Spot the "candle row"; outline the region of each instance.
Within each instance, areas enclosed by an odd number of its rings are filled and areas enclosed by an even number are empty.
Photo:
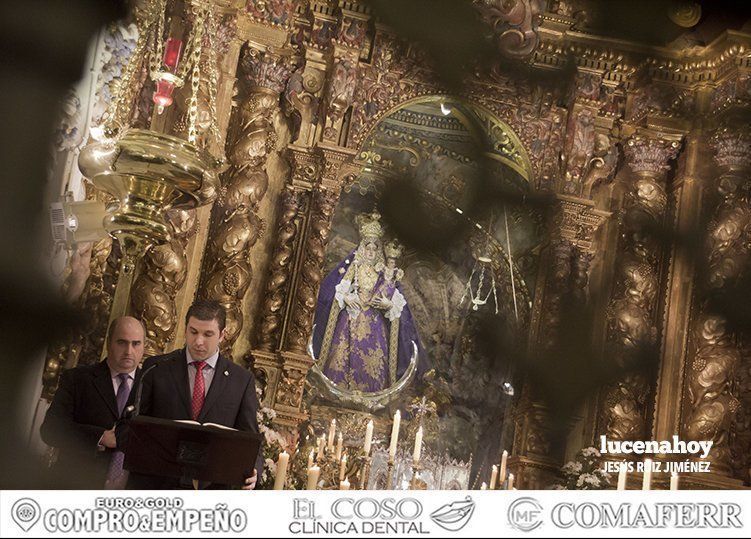
[[[307,479],[307,488],[311,490],[316,488],[320,477],[320,466],[315,464],[324,460],[326,451],[334,451],[334,440],[337,439],[334,459],[341,462],[339,478],[341,490],[348,490],[350,485],[345,477],[347,458],[343,451],[343,436],[340,431],[337,438],[336,427],[336,419],[331,419],[327,440],[324,436],[318,437],[317,454],[314,461],[314,452],[312,448],[308,456]],[[399,436],[401,420],[401,413],[398,409],[394,416],[392,427],[389,450],[389,461],[393,463],[395,459]],[[277,473],[274,486],[275,490],[283,489],[289,459],[289,455],[285,451],[279,455],[277,466]],[[422,457],[422,445],[424,432],[421,424],[416,432],[413,453],[413,461],[416,465]],[[370,455],[374,425],[372,419],[367,423],[363,451],[366,456]],[[505,459],[501,468],[505,470]]]
[[[494,464],[493,468],[493,472],[491,476],[491,481],[489,489],[492,490],[496,489],[497,468]],[[514,482],[515,478],[513,473],[509,473],[506,488],[506,490],[516,490],[514,486]],[[488,484],[484,482],[481,485],[481,490],[488,490]],[[503,484],[503,482],[500,483]]]
[[[652,470],[652,459],[646,458],[644,461],[644,470],[642,482],[642,490],[651,490]],[[627,474],[626,465],[620,467],[618,477],[617,486],[617,490],[626,490]],[[678,490],[679,482],[679,477],[677,472],[673,471],[671,474],[670,485],[669,490]]]
[[[482,483],[481,490],[487,490],[485,489],[495,490],[499,485],[501,488],[508,478],[508,483],[506,487],[507,490],[513,490],[514,480],[514,474],[509,473],[507,478],[507,469],[508,451],[504,450],[501,456],[500,471],[497,465],[493,465],[491,469],[490,485],[484,482]]]

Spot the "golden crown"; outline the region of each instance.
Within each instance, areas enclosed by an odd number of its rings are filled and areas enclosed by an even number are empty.
[[[380,239],[383,235],[383,229],[380,223],[380,215],[377,211],[369,214],[362,214],[357,217],[357,222],[359,229],[361,239]]]
[[[403,251],[403,246],[396,240],[390,240],[384,247],[384,253],[387,258],[398,258],[402,255]]]

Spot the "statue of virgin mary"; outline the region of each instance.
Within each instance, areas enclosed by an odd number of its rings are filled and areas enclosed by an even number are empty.
[[[402,375],[408,366],[413,352],[412,341],[419,345],[416,329],[399,281],[403,273],[395,264],[401,253],[401,247],[393,242],[383,246],[383,229],[380,222],[380,215],[374,213],[357,216],[360,239],[359,245],[325,277],[320,289],[315,316],[315,329],[313,337],[313,350],[320,363],[323,372],[332,382],[347,389],[368,392],[380,391],[394,384]]]

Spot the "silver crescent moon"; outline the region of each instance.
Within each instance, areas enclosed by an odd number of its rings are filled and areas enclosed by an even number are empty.
[[[408,367],[400,379],[393,385],[383,390],[375,392],[365,392],[341,388],[325,375],[319,365],[319,359],[315,357],[311,338],[308,343],[308,352],[314,363],[310,369],[310,381],[327,398],[345,405],[370,412],[374,412],[382,409],[395,400],[406,387],[414,380],[417,371],[418,349],[416,342],[411,341],[413,352]]]

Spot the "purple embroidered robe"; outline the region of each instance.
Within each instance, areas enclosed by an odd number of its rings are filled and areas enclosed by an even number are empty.
[[[352,288],[345,283],[354,255],[353,251],[349,257],[327,275],[320,288],[315,316],[315,329],[313,337],[313,349],[321,364],[324,374],[336,384],[351,390],[370,392],[380,391],[392,385],[401,377],[408,366],[413,352],[411,342],[419,343],[411,312],[403,297],[399,284],[384,279],[383,271],[379,272],[374,285],[370,290],[360,286],[358,290],[363,309],[350,308],[340,300],[342,292]],[[367,305],[376,296],[384,297],[396,305],[390,311]],[[337,300],[337,288],[339,284],[339,296]]]

